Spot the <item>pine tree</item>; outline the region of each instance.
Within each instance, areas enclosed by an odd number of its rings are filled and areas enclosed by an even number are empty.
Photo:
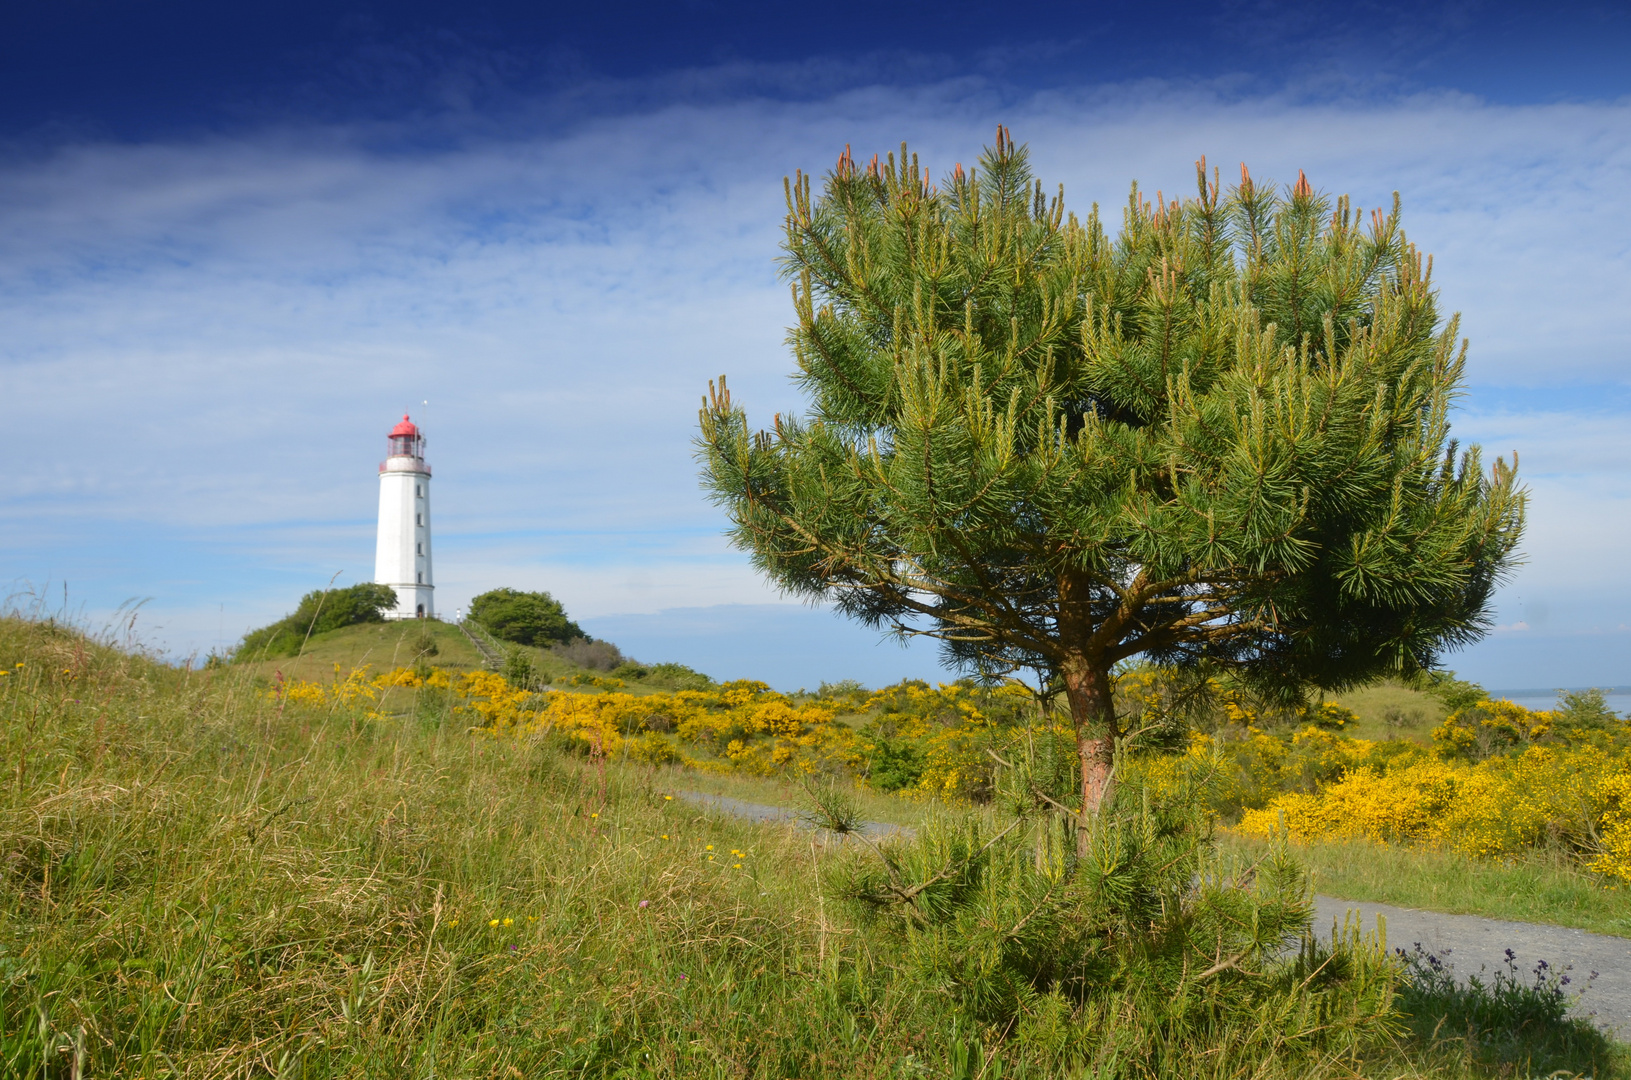
[[[1526,506],[1514,459],[1483,470],[1477,447],[1459,451],[1448,423],[1467,357],[1456,319],[1440,317],[1430,266],[1401,230],[1399,204],[1368,216],[1316,192],[1304,176],[1283,192],[1248,175],[1226,194],[1201,160],[1193,199],[1147,202],[1135,186],[1113,240],[1094,211],[1081,221],[1031,177],[1025,150],[1002,129],[975,169],[957,168],[937,187],[907,149],[858,169],[847,147],[817,198],[803,173],[788,184],[784,260],[797,322],[788,335],[811,410],[756,433],[720,378],[703,403],[699,449],[707,488],[732,516],[734,540],[781,589],[830,602],[869,624],[939,638],[950,660],[991,677],[1032,669],[1062,685],[1078,738],[1083,816],[1095,813],[1112,782],[1119,731],[1111,694],[1114,666],[1138,655],[1162,665],[1212,665],[1259,686],[1342,686],[1386,672],[1415,673],[1486,632],[1490,591],[1512,564]]]

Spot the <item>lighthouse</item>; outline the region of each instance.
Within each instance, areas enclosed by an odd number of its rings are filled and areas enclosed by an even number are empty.
[[[425,440],[422,432],[406,415],[388,434],[388,458],[379,466],[380,494],[374,582],[390,586],[397,595],[397,607],[386,614],[387,619],[434,618],[429,491],[431,469],[424,459]]]

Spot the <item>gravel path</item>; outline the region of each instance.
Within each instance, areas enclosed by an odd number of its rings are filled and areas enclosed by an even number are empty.
[[[1539,961],[1544,961],[1553,969],[1568,969],[1572,989],[1581,990],[1574,1012],[1590,1018],[1622,1040],[1631,1041],[1631,939],[1549,925],[1497,920],[1475,916],[1438,913],[1375,903],[1343,900],[1322,895],[1316,897],[1315,929],[1324,935],[1351,912],[1358,912],[1364,928],[1375,929],[1378,915],[1385,919],[1388,947],[1411,950],[1416,943],[1451,964],[1459,977],[1485,972],[1485,982],[1495,971],[1507,969],[1506,950],[1514,952],[1520,977],[1528,981]]]
[[[1388,947],[1410,949],[1417,944],[1449,963],[1462,978],[1484,969],[1486,981],[1494,971],[1507,969],[1506,950],[1513,951],[1521,976],[1527,980],[1540,960],[1554,969],[1568,969],[1572,987],[1581,991],[1575,1010],[1623,1040],[1631,1041],[1631,940],[1549,925],[1496,920],[1467,915],[1446,914],[1316,895],[1314,926],[1324,936],[1334,924],[1340,926],[1351,911],[1357,914],[1364,929],[1375,930],[1379,916],[1385,919]],[[757,822],[808,826],[807,820],[796,811],[717,795],[678,791],[676,797],[698,807]],[[873,838],[911,835],[911,828],[869,821],[863,828]]]

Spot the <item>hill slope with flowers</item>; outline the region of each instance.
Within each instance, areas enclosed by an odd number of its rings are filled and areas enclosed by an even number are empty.
[[[1223,686],[1206,686],[1214,705],[1205,731],[1175,713],[1173,688],[1160,672],[1144,668],[1123,674],[1117,692],[1131,728],[1165,736],[1128,752],[1126,778],[1158,792],[1195,791],[1221,823],[1260,838],[1286,833],[1295,840],[1351,839],[1452,850],[1472,859],[1510,859],[1543,850],[1562,856],[1609,883],[1631,883],[1631,726],[1585,695],[1554,713],[1481,698],[1455,711],[1431,732],[1431,741],[1360,739],[1344,732],[1358,722],[1352,711],[1330,701],[1278,712]],[[457,673],[423,666],[370,675],[366,668],[335,672],[332,682],[281,681],[265,692],[281,702],[314,706],[368,705],[377,718],[434,704],[476,729],[504,738],[545,741],[586,758],[754,776],[850,777],[871,789],[962,805],[990,803],[996,793],[996,774],[1022,750],[1035,762],[1029,783],[1037,798],[1059,805],[1070,796],[1069,733],[1056,716],[1038,716],[1033,695],[1022,687],[909,681],[874,692],[851,684],[812,695],[783,695],[751,679],[674,692],[628,693],[620,679],[583,674],[560,680],[571,689],[544,691],[483,671]]]
[[[921,816],[918,841],[891,848],[890,868],[927,877],[918,922],[866,908],[882,864],[856,844],[825,848],[800,831],[762,828],[700,814],[659,785],[671,773],[634,759],[660,696],[522,690],[489,673],[346,670],[323,682],[265,678],[246,668],[180,669],[103,646],[59,625],[0,619],[0,754],[8,764],[0,802],[0,1069],[13,1076],[699,1076],[862,1078],[1091,1075],[1122,1078],[1485,1077],[1569,1072],[1627,1076],[1622,1052],[1537,992],[1514,1000],[1531,1011],[1520,1027],[1510,1004],[1433,987],[1355,935],[1280,959],[1275,944],[1295,935],[1306,894],[1284,854],[1237,865],[1179,824],[1183,804],[1135,804],[1085,864],[1068,860],[1047,817],[1014,819],[998,805]],[[758,769],[791,744],[794,767],[894,739],[892,784],[916,768],[909,749],[949,731],[1017,730],[964,690],[899,687],[863,715],[747,685],[671,702],[675,751],[717,768]],[[1122,890],[1130,863],[1159,868],[1179,859],[1158,905]],[[1260,959],[1231,967],[1212,955],[1227,940]],[[1090,981],[1056,977],[1063,962],[1094,965]]]

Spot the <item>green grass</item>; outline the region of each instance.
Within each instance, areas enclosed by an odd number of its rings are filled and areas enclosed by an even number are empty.
[[[333,676],[337,664],[342,673],[366,665],[375,673],[414,665],[421,655],[421,640],[428,636],[436,645],[436,653],[423,655],[424,663],[456,673],[482,669],[484,659],[457,625],[437,620],[402,620],[352,625],[312,636],[298,657],[246,658],[233,666],[270,680],[280,671],[285,678],[327,683]],[[520,650],[531,659],[536,671],[556,681],[577,674],[604,676],[605,672],[590,671],[546,649],[502,643],[504,648]],[[661,692],[662,687],[643,685],[640,681],[626,680],[622,691],[638,695]],[[572,692],[580,688],[556,685],[555,689]],[[581,688],[585,692],[599,692],[592,688]]]
[[[1359,722],[1343,733],[1353,737],[1380,741],[1395,738],[1426,742],[1430,741],[1430,732],[1446,717],[1446,710],[1439,700],[1429,695],[1391,681],[1385,680],[1334,695],[1330,698],[1354,711],[1359,717]],[[1406,721],[1406,726],[1391,726],[1386,722],[1389,709],[1396,709]]]
[[[1453,853],[1352,842],[1297,844],[1294,854],[1309,869],[1315,890],[1342,899],[1385,903],[1426,910],[1563,926],[1631,938],[1631,889],[1607,887],[1600,876],[1581,871],[1576,860],[1538,854],[1525,861],[1509,863],[1473,861]],[[672,766],[652,770],[652,783],[666,790],[685,790],[721,795],[771,806],[803,809],[810,800],[800,785],[784,779],[700,773]],[[852,794],[864,819],[907,826],[918,825],[934,808],[934,804],[876,792],[859,786]],[[1253,858],[1267,850],[1266,842],[1225,832],[1223,844]]]
[[[838,903],[828,861],[864,853],[816,850],[803,833],[700,814],[662,798],[676,778],[650,769],[590,763],[538,741],[487,738],[451,720],[439,694],[422,693],[397,717],[279,706],[247,666],[185,673],[98,646],[61,627],[0,619],[0,744],[0,1075],[26,1077],[956,1077],[1152,1077],[1165,1061],[1196,1077],[1464,1077],[1526,1075],[1531,1051],[1522,1045],[1486,1060],[1479,1043],[1419,1037],[1383,1015],[1327,1018],[1342,1040],[1292,1031],[1275,1011],[1219,1011],[1202,1025],[1164,1017],[1158,1004],[1107,990],[1080,1008],[1047,994],[1030,1003],[1021,1023],[997,1028],[970,1021],[944,985],[916,974],[906,945]],[[1589,1045],[1570,1061],[1601,1076],[1630,1076],[1614,1049]]]
[[[702,772],[675,766],[664,766],[652,771],[652,784],[664,790],[698,792],[711,795],[719,795],[764,805],[799,810],[810,809],[812,805],[808,794],[800,784],[789,779]],[[845,786],[863,820],[914,827],[943,805],[927,800],[909,799],[872,790],[861,785]]]
[[[258,660],[251,656],[234,666],[269,678],[280,670],[286,678],[328,683],[338,663],[343,672],[368,664],[375,673],[413,665],[420,652],[418,642],[422,636],[430,636],[438,650],[424,659],[432,665],[457,672],[481,669],[482,657],[456,625],[435,620],[400,620],[387,622],[358,624],[311,636],[299,657],[281,657]]]
[[[1376,902],[1434,911],[1556,925],[1631,938],[1631,890],[1605,886],[1601,877],[1583,872],[1575,861],[1539,853],[1526,860],[1508,863],[1476,861],[1448,852],[1377,845],[1362,841],[1299,843],[1293,850],[1311,873],[1316,890],[1341,899]],[[1264,842],[1227,833],[1225,843],[1248,854],[1266,849]]]
[[[1538,854],[1518,863],[1479,862],[1451,853],[1350,841],[1295,845],[1295,855],[1310,873],[1315,890],[1341,899],[1386,903],[1425,910],[1563,926],[1631,938],[1631,890],[1604,885],[1604,878],[1582,871],[1576,859]],[[786,779],[700,773],[673,766],[652,770],[652,783],[665,790],[685,790],[721,795],[770,806],[804,809],[810,802],[801,786]],[[865,820],[909,826],[920,824],[936,808],[934,804],[856,787],[852,797]],[[1264,841],[1225,832],[1222,844],[1254,858],[1268,849]]]

